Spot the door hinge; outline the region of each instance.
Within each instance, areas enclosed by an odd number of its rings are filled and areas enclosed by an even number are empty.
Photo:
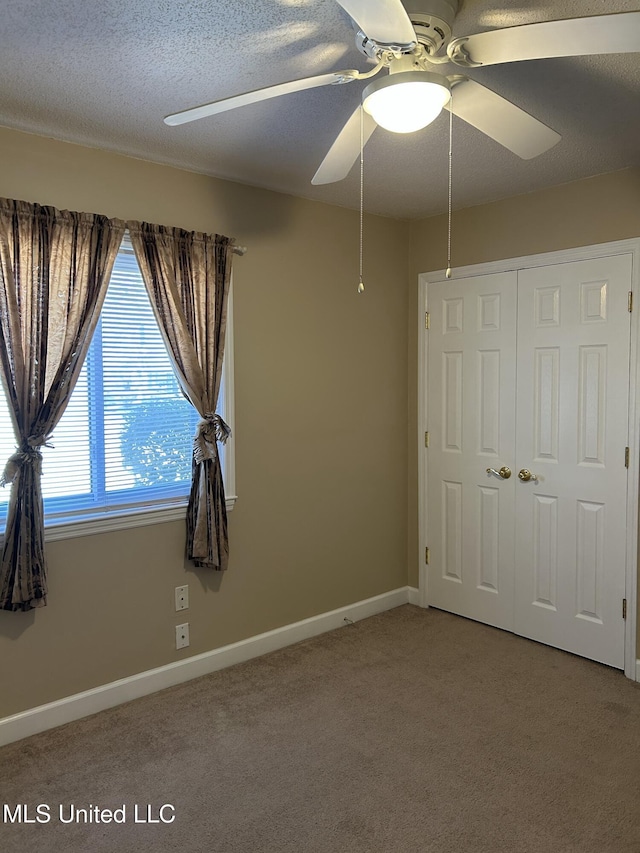
[[[429,312],[425,312],[425,329],[428,330],[430,329],[430,316]]]
[[[622,604],[622,616],[623,620],[627,620],[627,599],[623,597]]]
[[[629,290],[628,297],[628,311],[632,313],[633,307],[633,292]]]
[[[429,433],[427,430],[425,433],[425,447],[428,448],[429,446]]]
[[[628,470],[629,467],[630,455],[630,449],[627,445],[627,447],[625,447],[625,466]]]
[[[428,547],[426,547],[425,550],[425,564],[429,565],[429,556],[430,556]]]

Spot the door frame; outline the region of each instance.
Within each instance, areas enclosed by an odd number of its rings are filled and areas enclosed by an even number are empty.
[[[458,279],[592,259],[611,255],[632,254],[632,272],[631,291],[636,302],[631,315],[629,370],[629,405],[628,428],[630,455],[629,472],[635,472],[636,476],[629,476],[627,494],[627,526],[625,584],[627,607],[627,617],[625,625],[625,676],[634,681],[640,681],[640,660],[637,655],[638,534],[640,499],[640,364],[640,237],[624,240],[459,267],[452,269],[452,278]],[[425,313],[428,309],[428,284],[446,279],[445,270],[425,272],[418,276],[418,457],[419,605],[426,609],[429,605],[425,552],[429,542],[429,519],[427,502],[428,450],[425,446],[425,432],[428,428],[428,395],[426,387],[428,372],[428,333],[425,327]]]

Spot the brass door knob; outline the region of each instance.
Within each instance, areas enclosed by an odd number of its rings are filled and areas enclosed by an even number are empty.
[[[510,468],[503,466],[498,470],[491,468],[486,468],[486,473],[493,474],[502,478],[503,479],[509,479],[512,473]]]
[[[528,469],[521,469],[518,474],[519,479],[524,482],[527,482],[531,480],[537,482],[539,478]]]

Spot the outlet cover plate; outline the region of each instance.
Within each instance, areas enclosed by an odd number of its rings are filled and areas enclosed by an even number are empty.
[[[176,649],[178,650],[189,646],[189,623],[184,623],[175,627],[176,637]]]
[[[175,610],[178,612],[189,608],[189,589],[188,585],[175,587]]]

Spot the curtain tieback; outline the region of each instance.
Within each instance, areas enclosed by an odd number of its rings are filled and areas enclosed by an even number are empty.
[[[213,459],[217,458],[217,442],[225,443],[231,435],[231,429],[218,413],[206,413],[198,423],[197,430],[194,440],[194,448],[193,453],[196,464],[199,464],[207,459]]]
[[[49,436],[29,436],[12,455],[8,459],[3,472],[0,478],[0,485],[4,486],[13,482],[20,468],[26,465],[32,466],[37,473],[41,475],[42,457],[41,446],[52,447],[49,441]]]

